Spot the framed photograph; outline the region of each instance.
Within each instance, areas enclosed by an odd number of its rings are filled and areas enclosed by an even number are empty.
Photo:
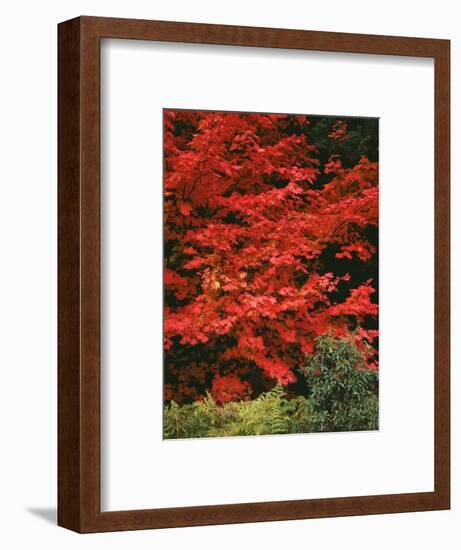
[[[59,24],[59,269],[58,524],[79,533],[448,509],[450,505],[450,311],[449,306],[450,44],[447,40],[89,17],[81,17]]]

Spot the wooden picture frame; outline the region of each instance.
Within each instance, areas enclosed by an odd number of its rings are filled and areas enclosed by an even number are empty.
[[[450,43],[446,40],[215,25],[90,17],[84,16],[59,24],[59,283],[58,462],[58,525],[82,533],[124,530],[314,518],[448,509],[450,505],[450,292],[449,188],[450,169]],[[435,326],[435,398],[434,419],[435,425],[434,492],[250,503],[106,512],[101,512],[100,501],[100,203],[100,39],[109,38],[291,49],[434,58],[435,67],[435,212]]]

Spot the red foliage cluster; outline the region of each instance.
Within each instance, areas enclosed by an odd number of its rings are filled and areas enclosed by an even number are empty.
[[[236,374],[231,374],[224,376],[216,375],[213,380],[210,393],[217,403],[222,404],[232,400],[248,399],[251,395],[252,391],[251,387],[249,383],[240,379]]]
[[[372,300],[376,282],[370,279],[355,286],[348,271],[339,275],[325,269],[324,255],[328,249],[338,261],[369,261],[377,252],[367,237],[367,228],[378,225],[378,165],[363,156],[354,167],[343,168],[340,156],[333,155],[321,166],[316,145],[307,141],[308,116],[167,110],[164,114],[164,138],[165,172],[164,178],[165,308],[164,316],[165,374],[169,397],[179,401],[196,399],[208,389],[220,403],[250,395],[252,388],[263,388],[278,381],[285,385],[296,382],[295,367],[303,362],[304,355],[314,351],[316,337],[327,334],[351,340],[369,356],[370,366],[376,366],[376,356],[368,351],[378,331],[364,329],[363,321],[369,316],[377,316],[377,304]],[[329,139],[342,141],[348,138],[345,121],[337,121],[331,129]]]
[[[349,136],[347,133],[347,125],[344,121],[340,120],[338,120],[334,125],[328,137],[334,140],[337,140],[342,141],[348,138]]]

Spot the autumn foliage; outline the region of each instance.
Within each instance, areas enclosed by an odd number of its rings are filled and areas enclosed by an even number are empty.
[[[278,383],[296,393],[297,369],[315,349],[317,337],[326,335],[353,343],[363,355],[368,368],[377,369],[377,259],[378,195],[377,121],[373,119],[355,119],[290,115],[164,110],[164,297],[165,399],[180,402],[196,401],[209,391],[218,403],[255,397]]]

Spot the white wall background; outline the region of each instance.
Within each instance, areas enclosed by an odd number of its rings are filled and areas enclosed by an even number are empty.
[[[461,298],[458,285],[453,285],[453,511],[210,527],[81,536],[55,527],[56,475],[56,72],[56,23],[81,14],[355,32],[447,38],[452,40],[452,78],[453,282],[461,276],[457,251],[460,247],[459,194],[457,183],[461,175],[461,167],[457,154],[461,146],[459,121],[461,52],[461,33],[456,1],[393,0],[372,4],[364,0],[334,0],[312,3],[296,0],[253,2],[238,0],[222,4],[208,0],[171,0],[155,3],[149,0],[51,1],[44,3],[18,0],[3,7],[0,23],[1,56],[0,113],[0,183],[2,194],[0,200],[0,364],[3,376],[0,391],[1,450],[0,455],[0,544],[6,548],[112,548],[233,548],[238,545],[263,545],[267,548],[295,545],[326,548],[383,549],[397,547],[454,549],[459,546],[461,514],[461,478],[458,471],[461,448],[459,387],[461,382],[457,367],[460,349],[455,337],[460,326]]]

